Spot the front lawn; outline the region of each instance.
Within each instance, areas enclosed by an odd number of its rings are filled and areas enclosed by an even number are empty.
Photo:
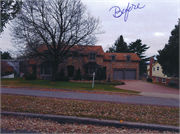
[[[138,122],[150,123],[168,125],[179,126],[179,108],[177,107],[170,107],[142,105],[138,104],[136,104],[138,105],[117,103],[105,102],[83,101],[77,100],[59,99],[55,98],[35,97],[26,96],[14,95],[10,95],[2,94],[1,97],[1,111],[18,112],[35,113],[44,114],[65,115],[69,116],[88,117],[93,118],[104,119],[117,120],[121,122],[125,121]]]
[[[115,92],[132,93],[141,93],[139,92],[128,90],[116,88],[114,87],[115,85],[102,84],[98,83],[97,85],[96,82],[93,89],[92,87],[92,83],[90,82],[60,82],[52,83],[48,80],[26,80],[23,78],[14,78],[10,79],[1,79],[1,85],[8,85],[15,86],[32,87],[36,87],[51,88],[68,89],[84,90],[99,91],[106,91]]]

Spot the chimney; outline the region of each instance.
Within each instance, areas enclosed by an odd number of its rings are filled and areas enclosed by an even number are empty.
[[[150,57],[150,69],[149,67],[150,71],[149,77],[151,78],[152,76],[152,66],[154,62],[154,58],[152,57]]]

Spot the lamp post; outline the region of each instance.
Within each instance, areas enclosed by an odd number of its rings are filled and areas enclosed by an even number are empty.
[[[92,88],[94,88],[94,82],[95,72],[93,72],[93,79]]]

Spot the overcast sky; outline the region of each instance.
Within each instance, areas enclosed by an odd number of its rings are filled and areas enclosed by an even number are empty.
[[[180,0],[128,0],[130,1],[124,0],[81,0],[86,5],[89,12],[95,17],[99,17],[101,21],[102,30],[106,32],[98,36],[99,41],[94,45],[101,45],[105,51],[114,44],[115,40],[121,35],[123,35],[125,42],[128,44],[137,40],[137,39],[141,39],[143,44],[151,47],[145,53],[146,56],[150,56],[158,54],[157,50],[163,49],[164,45],[168,42],[169,37],[171,34],[170,32],[173,30],[175,25],[178,24],[178,18],[180,18],[179,10],[180,4]],[[0,44],[1,51],[13,50],[13,46],[11,42],[11,38],[9,34],[8,24],[7,27],[4,31],[0,38]],[[122,12],[122,10],[127,8],[129,3],[129,7],[132,7],[132,4],[137,6],[138,4],[140,9],[133,9],[129,12],[127,20],[125,18],[125,14],[123,14],[118,18],[114,18],[116,9],[117,13],[120,8]],[[121,12],[118,14],[116,16],[119,16]]]

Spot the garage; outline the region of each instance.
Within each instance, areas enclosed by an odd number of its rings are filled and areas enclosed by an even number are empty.
[[[136,79],[136,69],[114,69],[113,72],[113,78],[114,80],[123,79]]]

